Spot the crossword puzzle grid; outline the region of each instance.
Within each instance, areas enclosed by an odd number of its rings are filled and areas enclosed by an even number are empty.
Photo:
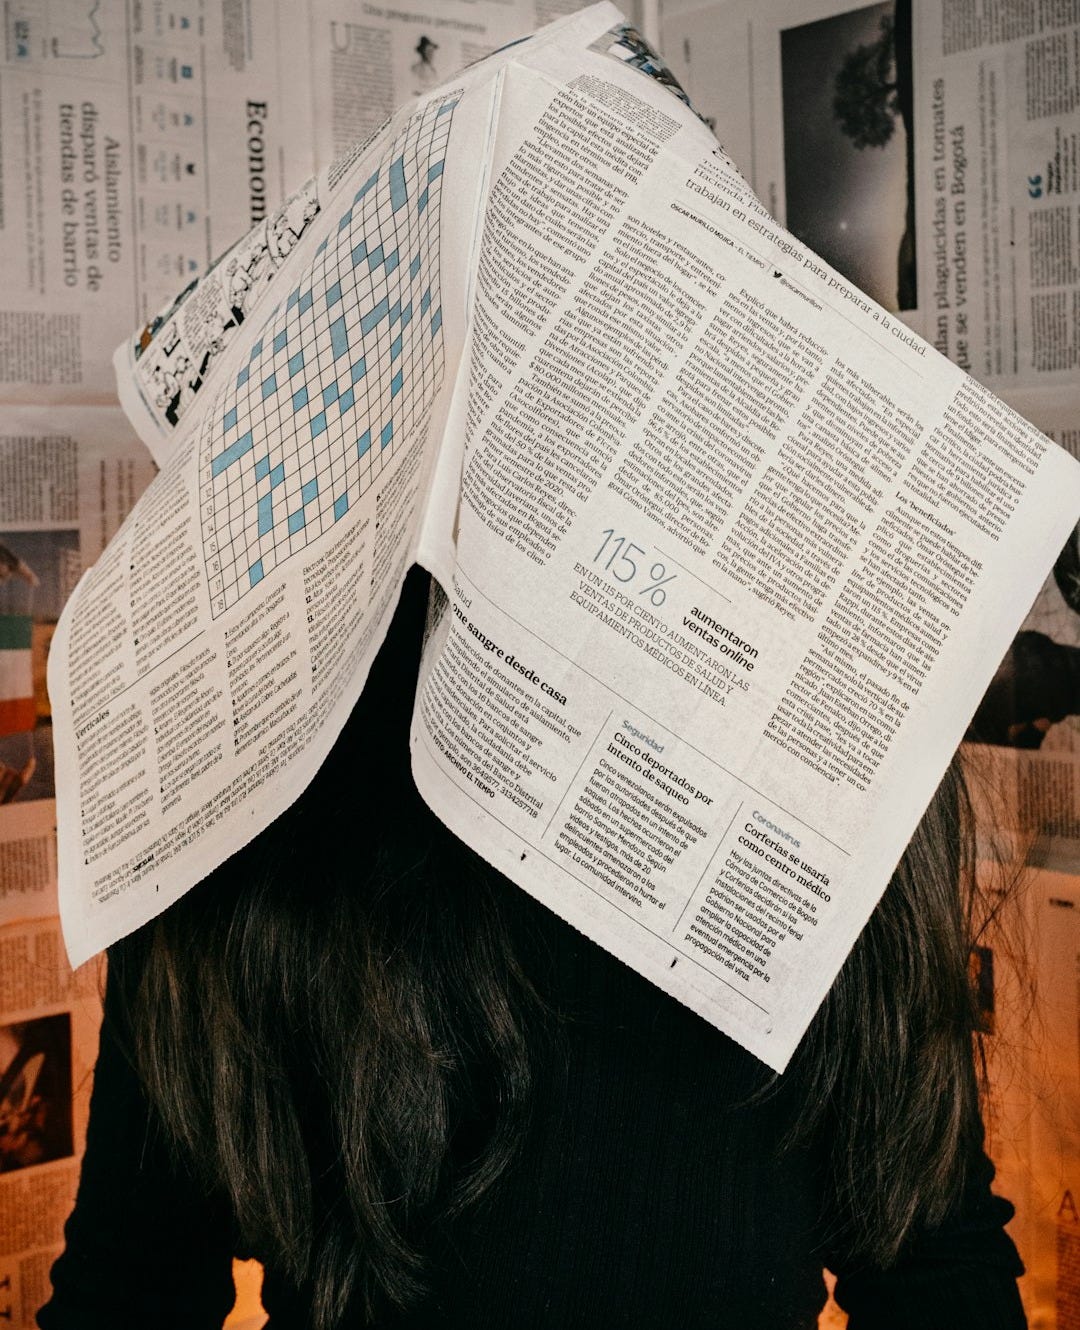
[[[445,153],[456,95],[426,107],[408,123],[333,226],[297,287],[269,316],[244,366],[216,404],[201,444],[202,530],[214,617],[236,603],[272,570],[342,519],[428,412],[444,368],[439,291],[439,207]]]

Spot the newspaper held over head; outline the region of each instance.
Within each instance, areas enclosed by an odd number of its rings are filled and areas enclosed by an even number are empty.
[[[783,1068],[887,881],[1017,624],[1080,509],[1080,473],[1072,460],[776,225],[682,96],[668,68],[609,5],[559,22],[409,104],[286,207],[295,239],[278,267],[259,259],[238,307],[219,266],[117,362],[122,399],[163,470],[69,604],[53,645],[50,680],[57,723],[61,901],[68,950],[77,963],[161,911],[293,801],[327,753],[362,687],[412,562],[437,579],[411,731],[414,778],[435,813],[506,876],[777,1069]],[[163,364],[178,354],[189,362],[180,392],[163,387]],[[239,269],[263,244],[258,233],[232,251]]]

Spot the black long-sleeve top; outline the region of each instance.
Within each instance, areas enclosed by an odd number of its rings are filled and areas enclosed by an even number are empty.
[[[822,1149],[780,1150],[801,1092],[795,1076],[771,1096],[753,1098],[763,1081],[761,1066],[735,1044],[519,892],[516,921],[547,954],[568,1021],[537,1081],[537,1107],[516,1166],[484,1207],[436,1230],[431,1245],[432,1295],[418,1312],[383,1325],[551,1330],[616,1327],[697,1330],[810,1330],[823,1303],[822,1263],[839,1272],[838,1299],[849,1310],[851,1330],[1013,1330],[1025,1324],[1015,1284],[1020,1262],[1002,1227],[1013,1211],[990,1192],[992,1168],[980,1151],[968,1191],[938,1231],[917,1233],[899,1263],[888,1271],[857,1267],[828,1244],[836,1219],[822,1202]],[[66,1231],[67,1247],[53,1269],[54,1297],[38,1315],[42,1330],[219,1328],[233,1299],[231,1256],[266,1256],[242,1247],[226,1201],[199,1188],[193,1170],[173,1162],[124,1050],[115,995],[109,993],[80,1188]],[[308,1325],[306,1296],[269,1263],[262,1296],[274,1330]]]

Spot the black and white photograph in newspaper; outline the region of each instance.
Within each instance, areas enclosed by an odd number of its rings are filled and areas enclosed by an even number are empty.
[[[891,0],[782,30],[781,43],[786,225],[790,231],[892,313],[917,308],[913,113],[910,2]]]

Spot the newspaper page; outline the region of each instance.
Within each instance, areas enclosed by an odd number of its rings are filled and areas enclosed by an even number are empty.
[[[153,464],[117,406],[23,406],[4,408],[0,448],[0,806],[20,807],[36,799],[52,801],[54,790],[51,707],[46,686],[46,667],[51,640],[63,607],[85,568],[92,566],[154,474]]]
[[[0,927],[56,913],[56,891],[55,806],[52,800],[41,799],[22,806],[0,805]]]
[[[54,778],[50,704],[45,684],[46,658],[60,610],[83,570],[96,560],[154,473],[153,464],[118,406],[7,404],[0,433],[0,853],[0,1321],[23,1330],[32,1330],[36,1309],[48,1296],[48,1270],[63,1245],[62,1228],[75,1194],[100,1017],[96,969],[89,967],[73,977],[65,958],[57,913]]]
[[[1076,464],[775,227],[658,63],[609,6],[599,6],[404,110],[348,169],[270,287],[277,304],[235,332],[156,482],[77,593],[59,628],[49,681],[62,722],[60,865],[65,934],[76,962],[157,912],[290,803],[328,749],[361,686],[413,556],[433,572],[451,598],[436,602],[415,722],[414,775],[436,813],[510,878],[781,1070],[885,883],[1022,611],[1080,506]]]
[[[662,44],[697,107],[717,125],[727,150],[744,167],[759,196],[792,233],[973,375],[999,392],[1022,386],[1076,386],[1080,336],[1080,256],[1076,204],[1080,189],[1080,18],[1073,4],[967,4],[952,0],[894,0],[858,8],[835,0],[741,2],[723,0],[709,5],[669,5],[662,23]]]
[[[0,277],[0,401],[115,402],[110,356],[115,345],[208,264],[218,250],[257,219],[313,170],[311,104],[306,71],[307,29],[302,8],[276,2],[251,6],[225,1],[188,10],[110,0],[83,6],[16,0],[6,6],[0,108],[5,126],[0,217],[4,259]]]
[[[281,200],[314,172],[317,143],[330,138],[330,127],[314,125],[309,38],[315,27],[305,8],[274,2],[243,6],[232,0],[184,11],[104,0],[95,5],[16,3],[5,6],[0,105],[5,131],[0,168],[0,226],[4,291],[0,299],[0,625],[13,634],[0,655],[0,925],[11,936],[57,936],[54,777],[45,661],[59,609],[83,569],[94,562],[155,470],[116,403],[110,349],[134,327],[145,335],[155,310],[208,264],[239,231],[274,214]],[[46,1204],[45,1187],[23,1172],[21,1190],[8,1186],[0,1217],[0,1321],[28,1327],[47,1288],[46,1271],[59,1246],[71,1190]],[[84,1096],[96,1048],[96,1017],[74,1020],[70,1060],[76,1066],[72,1174],[80,1151]],[[239,1272],[236,1317],[249,1318],[258,1308],[257,1272]],[[41,1115],[39,1098],[3,1101],[4,1131],[26,1110]],[[3,1048],[37,1028],[5,1006],[0,1022],[14,1021]],[[498,7],[503,14],[534,9],[531,2]],[[246,275],[231,275],[233,298]]]
[[[16,1330],[34,1330],[36,1311],[49,1295],[49,1269],[62,1248],[62,1227],[74,1200],[89,1108],[89,1097],[101,1015],[97,969],[91,965],[74,975],[66,960],[57,917],[0,922],[0,1321]],[[10,861],[13,844],[0,839],[0,854]],[[55,877],[50,883],[50,910],[55,910]],[[0,817],[0,836],[4,835],[5,818]]]
[[[266,1314],[262,1306],[261,1295],[263,1268],[258,1261],[252,1259],[242,1261],[234,1260],[232,1274],[237,1296],[233,1308],[225,1320],[223,1330],[261,1330],[267,1323]]]
[[[508,875],[774,1066],[782,1067],[889,876],[988,679],[1020,613],[1002,615],[1004,590],[1039,544],[1047,564],[1064,529],[1036,499],[1026,535],[1005,555],[1003,533],[1027,505],[1026,478],[1075,475],[1072,461],[776,229],[702,131],[675,140],[677,100],[635,108],[633,75],[583,73],[565,89],[515,67],[505,77],[476,286],[468,385],[463,374],[439,470],[448,479],[419,556],[452,594],[432,641],[420,695],[414,774],[431,807]],[[603,205],[602,228],[584,220]]]
[[[149,456],[116,405],[6,405],[0,437],[0,938],[0,1322],[25,1330],[33,1328],[35,1311],[49,1294],[48,1270],[62,1247],[62,1227],[75,1195],[100,1018],[97,970],[89,966],[73,977],[63,952],[56,898],[57,859],[51,709],[45,685],[46,658],[61,609],[83,570],[98,558],[155,471]]]

